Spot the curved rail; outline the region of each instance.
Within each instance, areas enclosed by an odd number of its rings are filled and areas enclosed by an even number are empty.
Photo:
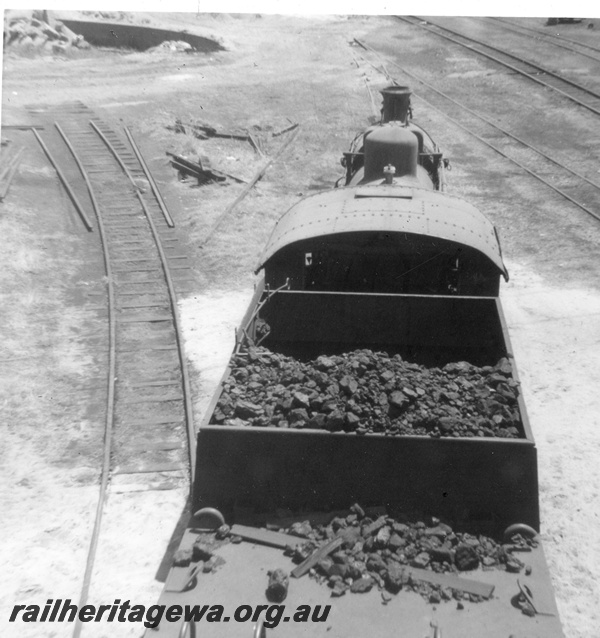
[[[193,421],[193,408],[191,400],[191,387],[184,352],[183,333],[178,313],[175,289],[170,273],[167,258],[161,244],[159,234],[141,193],[141,189],[135,182],[130,172],[111,143],[94,122],[90,120],[90,124],[103,141],[127,177],[135,188],[137,197],[150,227],[160,259],[165,280],[168,290],[174,326],[181,372],[188,446],[190,484],[193,486],[195,474],[195,433]]]
[[[191,387],[184,352],[184,348],[181,324],[178,313],[176,295],[172,279],[169,271],[167,259],[161,244],[157,229],[140,192],[137,190],[136,194],[141,205],[148,222],[158,250],[169,294],[170,302],[174,320],[175,334],[178,347],[178,357],[180,362],[186,419],[186,428],[188,439],[188,450],[190,469],[190,484],[193,488],[195,476],[196,457],[195,442],[195,433],[193,421],[193,408],[191,400]]]
[[[31,129],[47,157],[53,166],[59,178],[67,192],[85,226],[88,231],[93,231],[93,228],[83,208],[55,159],[50,152],[48,148],[35,128]]]
[[[141,189],[136,183],[131,173],[120,157],[117,151],[106,137],[94,122],[90,120],[89,123],[95,131],[105,144],[118,163],[125,174],[133,186],[137,190],[135,191],[140,191]]]
[[[80,609],[87,601],[100,533],[109,480],[114,418],[115,395],[116,359],[116,309],[113,276],[105,229],[97,199],[89,177],[76,151],[58,123],[54,124],[76,162],[86,184],[96,217],[106,273],[107,283],[109,327],[109,359],[107,385],[107,406],[105,422],[100,490],[96,509],[92,534],[89,546],[79,604]],[[82,625],[78,615],[74,628],[73,637],[77,638],[81,635]]]
[[[407,76],[413,78],[441,96],[495,128],[561,168],[590,184],[600,190],[600,185],[566,166],[525,141],[502,128],[478,113],[461,104],[443,92],[437,89],[414,73],[408,71],[393,61],[388,62],[394,66]],[[475,133],[466,126],[456,120],[424,98],[417,96],[423,102],[479,141],[518,166],[529,174],[543,183],[585,212],[600,221],[600,215],[572,197],[540,175]],[[355,40],[360,46],[376,55],[381,59],[381,55],[371,47],[358,40]],[[383,64],[382,71],[388,80],[395,84],[399,84],[389,73]]]
[[[133,137],[128,127],[124,127],[125,132],[132,148],[140,164],[149,183],[163,215],[168,226],[172,228],[175,226],[174,222],[166,206],[156,183]]]
[[[567,38],[558,34],[551,33],[545,34],[541,33],[535,29],[522,25],[518,25],[507,20],[498,17],[490,18],[490,19],[517,27],[531,33],[534,33],[543,38],[552,38],[571,43],[586,49],[600,53],[600,48],[591,45]]]
[[[3,201],[7,195],[9,189],[20,163],[25,150],[23,146],[9,161],[6,167],[0,175],[0,201]]]
[[[546,34],[540,33],[534,29],[523,27],[498,18],[490,17],[483,18],[483,20],[501,24],[504,29],[513,33],[524,36],[528,33],[535,33],[537,37],[535,38],[538,40],[574,53],[600,63],[600,58],[578,50],[571,46],[553,40],[552,34]],[[520,30],[521,28],[526,29],[526,33]],[[580,45],[580,43],[574,43]]]
[[[12,170],[13,166],[19,162],[26,148],[21,147],[10,159],[0,174],[0,183],[9,175]]]
[[[55,127],[74,159],[85,183],[96,215],[107,281],[109,327],[107,397],[100,486],[92,533],[88,550],[79,604],[81,609],[88,599],[111,476],[113,457],[115,453],[115,425],[119,416],[117,404],[117,332],[118,294],[132,294],[126,292],[118,293],[114,276],[122,272],[135,272],[136,265],[130,270],[118,270],[111,264],[111,252],[119,243],[118,239],[110,239],[108,231],[122,233],[122,221],[109,221],[113,191],[108,189],[100,199],[94,189],[94,179],[86,167],[86,162],[95,164],[96,155],[92,155],[83,162],[76,148],[58,122],[54,122]],[[156,250],[154,259],[156,271],[162,271],[162,289],[151,293],[141,292],[136,294],[161,294],[165,300],[159,303],[171,306],[170,320],[174,333],[174,344],[176,348],[182,396],[147,397],[148,402],[167,400],[183,401],[183,406],[187,443],[187,460],[190,485],[193,485],[195,470],[195,437],[190,380],[184,353],[183,333],[177,310],[177,301],[175,287],[169,268],[168,258],[162,246],[157,226],[138,186],[113,145],[94,122],[90,121],[92,128],[101,139],[118,164],[109,161],[114,168],[101,170],[105,173],[109,170],[119,177],[121,197],[124,197],[123,185],[127,183],[120,177],[122,171],[134,187],[135,197],[130,189],[124,201],[118,204],[119,210],[126,206],[129,212],[127,219],[140,219],[135,213],[139,205],[144,214],[147,224],[145,232],[154,243]],[[77,619],[73,631],[73,638],[79,638],[83,624]],[[136,317],[136,321],[165,321],[165,315],[157,318],[143,319]],[[145,301],[136,305],[123,305],[121,309],[144,307]],[[118,261],[141,261],[137,257],[132,256]],[[123,470],[127,473],[153,470]],[[131,316],[125,315],[122,321],[131,320]],[[166,302],[165,283],[168,298]],[[143,267],[141,271],[150,269]],[[182,422],[179,415],[177,421]],[[104,219],[105,211],[108,217]]]
[[[569,93],[541,79],[533,74],[484,51],[476,49],[473,46],[436,30],[445,31],[468,41],[490,49],[528,66],[537,71],[554,78],[596,99],[600,99],[600,95],[591,90],[550,70],[488,44],[427,20],[435,28],[422,24],[415,18],[410,18],[398,15],[398,19],[411,25],[419,27],[449,41],[459,45],[487,58],[543,86],[552,90],[599,116],[600,110]]]

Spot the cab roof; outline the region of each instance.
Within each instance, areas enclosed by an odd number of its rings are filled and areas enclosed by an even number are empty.
[[[508,274],[502,259],[501,250],[495,228],[489,220],[476,208],[462,199],[443,193],[404,185],[376,183],[363,186],[340,188],[318,193],[303,199],[288,210],[278,221],[259,260],[257,272],[278,252],[295,243],[309,239],[345,233],[368,232],[410,233],[448,240],[476,249],[487,257],[508,280]]]

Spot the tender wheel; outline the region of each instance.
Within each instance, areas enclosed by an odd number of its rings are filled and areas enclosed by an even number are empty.
[[[264,617],[264,610],[260,615],[253,629],[253,638],[266,638],[267,634],[266,628],[264,625],[265,618]]]
[[[513,536],[516,534],[520,534],[525,537],[530,538],[534,538],[539,534],[536,530],[530,526],[522,523],[518,523],[509,526],[505,530],[503,535],[505,540],[509,540]]]
[[[206,507],[195,512],[194,517],[196,523],[195,527],[205,531],[214,531],[226,523],[224,517],[220,511],[214,508]]]

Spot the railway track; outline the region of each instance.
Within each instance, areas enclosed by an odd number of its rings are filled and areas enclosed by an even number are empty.
[[[534,82],[551,90],[595,114],[600,116],[600,94],[551,70],[524,59],[518,56],[471,37],[467,36],[447,27],[442,26],[428,19],[426,22],[414,17],[398,16],[398,19],[411,25],[416,26],[489,59]]]
[[[93,211],[89,217],[99,238],[106,272],[107,364],[106,410],[100,491],[83,583],[80,604],[87,600],[104,511],[109,492],[123,492],[172,489],[188,481],[193,484],[195,465],[195,441],[190,388],[177,309],[177,289],[189,275],[189,264],[179,248],[173,222],[129,130],[124,138],[83,104],[76,102],[41,110],[53,134],[54,149],[65,165],[71,164],[70,179],[74,176],[73,161],[85,186],[86,196],[82,196],[82,183],[72,188],[79,191],[79,203]],[[79,636],[82,626],[78,622],[73,635]]]
[[[386,68],[386,64],[394,66],[406,76],[420,83],[422,89],[415,97],[484,144],[550,188],[596,220],[600,221],[600,184],[552,157],[539,148],[498,125],[481,113],[476,111],[436,88],[421,77],[388,59],[384,60],[381,54],[374,49],[361,42],[357,41],[365,50],[377,56],[380,66],[368,62],[387,77],[388,81],[399,84]],[[432,95],[444,101],[444,108],[436,106],[431,100]]]
[[[525,33],[535,34],[538,38],[552,40],[557,40],[562,42],[566,42],[577,47],[583,48],[587,50],[597,52],[595,53],[600,53],[600,48],[591,45],[567,38],[556,33],[541,33],[537,30],[529,27],[524,26],[502,18],[495,17],[487,19],[515,27],[522,32]],[[576,51],[576,48],[571,50]]]
[[[560,37],[550,33],[547,34],[541,33],[537,30],[522,26],[500,18],[486,17],[480,19],[486,22],[501,26],[504,30],[527,37],[530,41],[532,33],[537,41],[549,44],[587,58],[600,63],[600,57],[591,54],[581,50],[581,48],[595,51],[600,55],[600,49],[599,49]],[[563,41],[569,42],[572,44],[563,44]]]

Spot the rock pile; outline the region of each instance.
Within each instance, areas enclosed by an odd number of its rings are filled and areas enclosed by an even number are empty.
[[[17,17],[9,19],[5,34],[5,46],[16,47],[24,49],[40,49],[54,53],[64,53],[72,47],[83,49],[91,48],[89,43],[81,35],[77,35],[62,23],[58,21],[54,21],[52,26],[45,21],[36,17]]]
[[[147,50],[150,52],[190,52],[194,50],[191,44],[184,41],[172,40],[174,41],[164,41],[160,44]]]
[[[360,350],[337,356],[321,356],[307,364],[260,347],[251,349],[234,357],[231,374],[225,382],[222,394],[212,417],[212,424],[246,426],[321,429],[359,434],[382,433],[389,435],[428,435],[434,437],[493,437],[518,438],[523,436],[518,405],[518,383],[513,379],[511,364],[505,357],[494,366],[477,367],[465,362],[450,363],[441,368],[430,368],[405,361],[398,355],[390,356],[385,353]]]
[[[133,22],[133,16],[129,13],[121,11],[117,12],[95,11],[81,11],[81,15],[97,18],[103,19],[109,21],[122,21]],[[145,24],[151,22],[147,19],[142,19],[140,23]]]
[[[415,591],[433,603],[454,599],[479,602],[483,599],[477,594],[463,592],[452,588],[419,580],[411,572],[410,567],[441,573],[457,573],[481,568],[485,570],[496,569],[517,573],[521,572],[530,573],[530,568],[513,554],[520,552],[529,552],[538,542],[516,533],[507,544],[501,544],[486,536],[455,532],[450,526],[433,517],[425,522],[412,522],[405,516],[390,517],[385,515],[373,520],[365,515],[361,507],[356,504],[348,516],[334,518],[329,524],[312,527],[309,521],[294,523],[286,532],[307,539],[303,544],[286,551],[296,563],[301,563],[326,541],[341,535],[344,541],[341,547],[317,563],[310,575],[331,588],[333,596],[341,596],[347,592],[362,593],[376,587],[383,591],[382,598],[386,601],[386,592],[394,594],[402,589]]]

